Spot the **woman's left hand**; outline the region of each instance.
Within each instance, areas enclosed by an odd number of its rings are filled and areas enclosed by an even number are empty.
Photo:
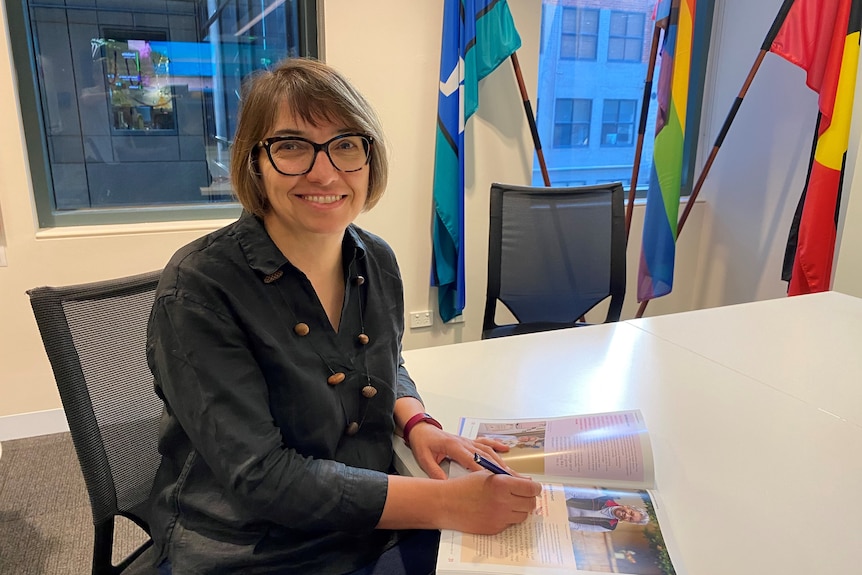
[[[440,465],[446,458],[458,463],[469,471],[477,471],[482,469],[474,460],[474,454],[477,453],[493,461],[505,469],[510,470],[496,452],[509,452],[509,447],[498,440],[487,438],[480,438],[473,440],[449,433],[429,424],[420,424],[413,428],[410,434],[410,447],[420,467],[433,479],[446,479],[447,475]]]

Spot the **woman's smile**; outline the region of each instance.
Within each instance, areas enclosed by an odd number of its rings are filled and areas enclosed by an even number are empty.
[[[297,197],[309,202],[317,204],[331,204],[336,202],[346,197],[345,195],[337,195],[333,194],[327,195],[305,195],[297,194]]]

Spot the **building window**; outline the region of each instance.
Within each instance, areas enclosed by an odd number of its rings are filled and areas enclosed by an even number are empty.
[[[29,0],[8,3],[10,27],[29,31],[11,36],[40,227],[232,217],[240,213],[229,183],[229,146],[235,126],[241,82],[250,74],[287,56],[317,56],[316,3],[293,0],[270,4],[228,0],[218,2],[130,0],[115,2]]]
[[[607,99],[603,101],[601,146],[620,147],[632,146],[634,142],[637,100],[627,100]]]
[[[564,7],[562,11],[560,57],[564,59],[591,60],[596,60],[599,28],[599,9]]]
[[[608,61],[617,62],[639,62],[643,59],[644,47],[645,13],[611,11],[608,42]]]
[[[560,148],[585,147],[589,145],[590,123],[592,101],[587,99],[571,99],[564,98],[556,100],[555,105],[553,147]]]

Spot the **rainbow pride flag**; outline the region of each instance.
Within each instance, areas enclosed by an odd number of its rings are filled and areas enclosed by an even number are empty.
[[[687,102],[690,75],[692,42],[696,0],[659,0],[656,9],[656,21],[667,19],[661,52],[660,74],[657,89],[659,109],[657,115],[652,171],[648,190],[637,285],[637,301],[641,302],[668,294],[672,290],[680,195]]]

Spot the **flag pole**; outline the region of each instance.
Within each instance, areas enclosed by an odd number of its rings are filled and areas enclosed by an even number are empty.
[[[795,0],[785,0],[780,9],[742,86],[726,118],[694,187],[688,198],[683,212],[678,222],[677,231],[677,241],[691,211],[695,201],[711,168],[719,150],[738,112],[744,98],[776,36],[784,22],[791,7]],[[644,300],[640,305],[634,318],[641,318],[650,300]]]
[[[550,187],[551,183],[545,161],[533,111],[525,85],[516,51],[510,55],[510,57],[514,70],[523,103],[525,112],[530,129],[544,183],[546,187]]]
[[[656,21],[654,28],[652,42],[642,99],[637,141],[626,210],[625,228],[626,232],[626,243],[628,242],[638,179],[649,105],[650,97],[652,90],[652,81],[657,57],[660,33],[662,29],[662,22]]]

